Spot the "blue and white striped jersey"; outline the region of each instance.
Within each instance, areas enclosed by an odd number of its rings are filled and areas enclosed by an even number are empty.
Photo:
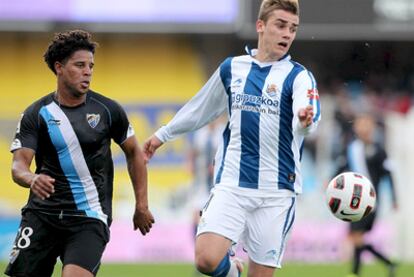
[[[300,163],[304,136],[315,129],[321,117],[319,98],[314,77],[308,70],[298,63],[291,61],[290,56],[286,55],[278,61],[262,63],[258,61],[250,54],[226,59],[215,72],[204,86],[175,116],[167,125],[160,128],[155,134],[163,142],[170,140],[181,134],[198,129],[216,118],[227,110],[229,122],[223,134],[223,141],[216,154],[215,167],[215,182],[217,186],[244,194],[259,196],[284,196],[302,192]],[[314,113],[313,124],[306,128],[301,127],[298,117],[298,110],[309,105],[313,106]]]

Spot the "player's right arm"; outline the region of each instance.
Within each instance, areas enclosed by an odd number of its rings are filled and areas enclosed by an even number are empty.
[[[293,110],[294,114],[293,123],[297,132],[302,135],[306,135],[312,132],[316,129],[321,118],[320,103],[318,91],[316,86],[316,82],[311,72],[304,70],[299,73],[294,82],[293,87]]]
[[[146,162],[150,159],[158,148],[164,143],[174,139],[178,136],[188,132],[194,131],[204,126],[218,117],[226,110],[228,103],[228,99],[225,88],[220,75],[220,67],[214,73],[207,82],[197,94],[179,110],[172,120],[167,125],[162,127],[151,136],[144,144],[143,149],[145,154]]]
[[[43,174],[36,174],[30,171],[30,166],[32,161],[34,157],[34,150],[27,148],[21,148],[13,152],[12,171],[12,175],[13,181],[23,187],[28,188],[37,196],[43,199],[50,197],[51,194],[54,193],[54,184],[55,180],[51,177],[47,175]]]
[[[48,198],[54,191],[54,178],[44,174],[35,174],[30,170],[30,166],[33,160],[38,145],[39,117],[38,118],[40,102],[38,101],[27,108],[21,116],[16,129],[15,137],[12,143],[10,150],[13,154],[12,167],[12,177],[14,181],[22,187],[29,188],[34,194],[42,199]]]

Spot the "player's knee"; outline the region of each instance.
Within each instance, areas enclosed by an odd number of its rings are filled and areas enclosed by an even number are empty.
[[[229,254],[226,254],[221,260],[216,257],[218,256],[206,255],[196,255],[196,266],[197,270],[206,275],[211,276],[227,276],[227,272],[229,271],[231,264],[230,266],[230,261]]]
[[[204,274],[206,274],[214,271],[218,264],[218,262],[211,259],[212,258],[206,255],[196,255],[195,260],[195,265],[198,271]]]

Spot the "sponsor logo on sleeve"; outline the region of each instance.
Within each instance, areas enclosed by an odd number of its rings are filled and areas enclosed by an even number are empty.
[[[134,135],[135,133],[135,132],[131,124],[130,123],[127,131],[127,137],[130,137]]]
[[[18,122],[16,130],[16,134],[19,134],[20,133],[21,123],[22,120],[24,116],[24,113],[22,113],[19,121]]]
[[[22,148],[22,145],[20,140],[16,138],[17,139],[14,139],[11,145],[10,151],[12,151]]]
[[[319,97],[318,91],[315,87],[315,89],[308,89],[307,93],[307,97],[311,100],[317,99],[318,101]]]

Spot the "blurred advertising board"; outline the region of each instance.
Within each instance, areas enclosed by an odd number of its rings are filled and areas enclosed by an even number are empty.
[[[76,24],[97,32],[183,32],[187,31],[198,32],[222,32],[224,26],[227,31],[233,29],[239,14],[239,0],[220,0],[198,1],[196,5],[190,0],[117,0],[115,6],[112,0],[39,0],[35,1],[29,0],[18,0],[14,1],[0,0],[0,30],[31,31],[50,31],[60,24]]]

